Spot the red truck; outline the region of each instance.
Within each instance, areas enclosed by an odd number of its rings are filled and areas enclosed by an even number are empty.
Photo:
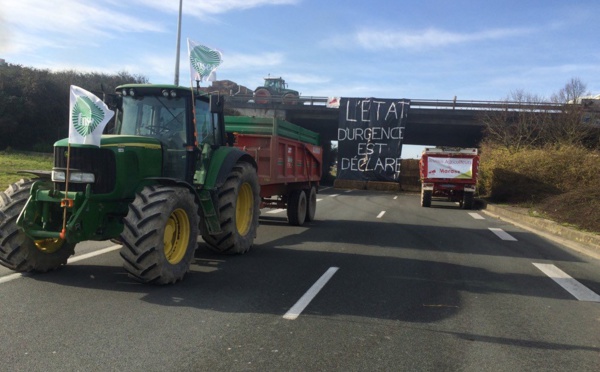
[[[227,132],[233,133],[233,145],[251,155],[257,163],[260,188],[261,208],[283,208],[287,210],[288,222],[292,225],[298,226],[315,218],[318,188],[322,173],[322,151],[319,134],[277,118],[263,118],[244,116],[225,116],[225,124]]]
[[[479,161],[478,150],[475,148],[446,148],[438,147],[424,149],[419,164],[420,168],[421,190],[421,207],[431,207],[432,197],[446,197],[451,201],[458,202],[460,207],[466,209],[472,209],[476,189]]]

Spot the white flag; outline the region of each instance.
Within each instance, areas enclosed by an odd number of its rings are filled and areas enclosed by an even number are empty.
[[[106,104],[93,94],[77,86],[70,85],[70,108],[69,143],[74,144],[88,144],[100,147],[101,136],[104,129],[109,120],[113,117],[114,112],[108,108]]]
[[[192,81],[216,81],[216,69],[222,62],[222,55],[220,51],[199,44],[187,38],[188,48],[188,52],[191,76]]]

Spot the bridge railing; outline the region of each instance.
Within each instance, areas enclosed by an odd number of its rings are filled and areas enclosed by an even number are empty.
[[[523,102],[501,101],[454,100],[440,100],[418,99],[411,99],[411,108],[436,109],[469,110],[513,111],[542,111],[559,112],[564,106],[564,104],[547,102]],[[328,97],[304,96],[300,96],[292,102],[285,102],[282,97],[260,97],[260,100],[266,102],[262,104],[255,103],[253,95],[234,95],[230,96],[226,96],[227,101],[234,105],[253,107],[259,106],[266,107],[276,107],[285,106],[285,108],[291,108],[301,106],[326,106],[328,101]]]

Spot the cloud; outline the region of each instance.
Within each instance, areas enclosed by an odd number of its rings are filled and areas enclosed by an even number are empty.
[[[301,0],[205,0],[201,1],[184,1],[182,8],[185,14],[200,18],[204,18],[208,15],[214,15],[236,10],[242,10],[265,6],[290,5],[298,4]],[[156,9],[173,13],[178,12],[179,8],[179,2],[174,0],[167,1],[163,0],[133,0],[138,4]]]
[[[349,37],[337,36],[327,39],[321,44],[325,46],[344,47],[359,46],[364,49],[373,50],[391,50],[404,49],[421,50],[489,40],[495,40],[509,38],[519,36],[533,32],[533,29],[521,28],[494,29],[468,33],[460,33],[431,28],[417,31],[397,30],[384,30],[364,29],[353,34]]]
[[[4,27],[12,33],[5,48],[9,52],[18,53],[26,50],[30,51],[44,47],[66,47],[72,43],[90,43],[96,38],[109,38],[115,32],[162,32],[166,30],[157,22],[149,22],[126,13],[112,10],[98,2],[83,2],[76,0],[60,0],[50,1],[28,0],[11,1],[10,6],[3,6]]]

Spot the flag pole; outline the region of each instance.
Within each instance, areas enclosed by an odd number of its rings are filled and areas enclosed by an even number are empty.
[[[64,209],[63,210],[63,220],[62,229],[60,234],[60,238],[64,240],[66,239],[66,234],[67,212],[67,208],[73,208],[73,200],[68,198],[68,194],[70,175],[70,168],[71,148],[71,144],[72,143],[68,142],[67,151],[67,162],[65,180],[65,197],[61,201],[61,205]]]

